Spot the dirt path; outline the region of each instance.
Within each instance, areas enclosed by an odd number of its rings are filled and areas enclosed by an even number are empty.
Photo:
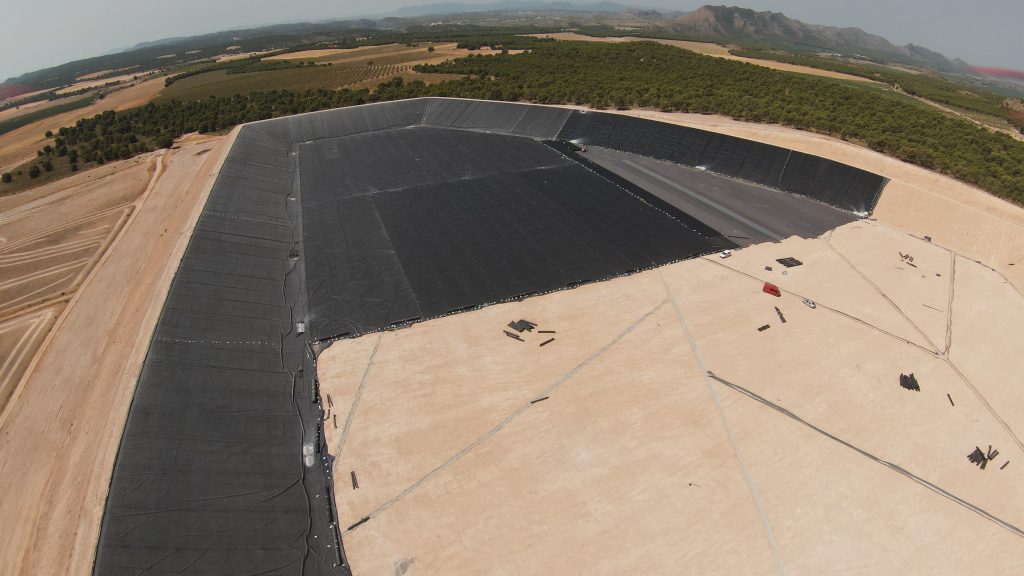
[[[1004,133],[1018,140],[1024,141],[1024,134],[1014,130],[1006,129],[1002,129],[985,124],[969,116],[941,104],[928,99],[910,94],[898,87],[893,89],[899,93],[936,108],[959,117],[991,131]]]
[[[155,161],[163,164],[127,225],[67,309],[57,328],[50,334],[34,368],[0,423],[0,491],[20,497],[0,499],[0,523],[10,528],[0,546],[0,574],[90,574],[111,471],[137,375],[169,286],[223,156],[234,137],[188,143]]]

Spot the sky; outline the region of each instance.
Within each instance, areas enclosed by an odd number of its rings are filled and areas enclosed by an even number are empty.
[[[0,0],[0,13],[14,15],[0,35],[0,80],[32,71],[133,46],[141,42],[291,21],[318,20],[359,16],[368,12],[383,13],[405,6],[430,3],[436,0],[377,0],[371,3],[343,0],[176,0],[172,2],[148,0],[50,0],[31,9],[30,16],[18,17],[13,0]],[[914,43],[976,65],[1024,69],[1024,0],[802,0],[716,0],[723,3],[761,10],[773,10],[808,23],[861,28],[898,44]],[[652,6],[689,11],[701,5],[700,0],[616,0],[622,4]]]

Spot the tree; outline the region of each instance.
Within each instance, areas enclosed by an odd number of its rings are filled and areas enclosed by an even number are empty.
[[[433,46],[429,46],[427,50],[429,54],[435,52],[435,48]]]
[[[32,166],[29,171],[29,177],[32,178],[37,178],[40,174],[40,169],[38,165],[32,165]]]
[[[0,177],[0,182],[5,183],[10,183],[13,179],[12,173],[6,172],[1,175]]]
[[[45,137],[48,138],[53,137],[53,133],[51,130],[47,130],[45,133]]]
[[[70,168],[72,172],[77,172],[79,168],[77,163],[71,163],[70,166]]]
[[[47,172],[52,172],[53,168],[52,162],[48,158],[43,164],[43,169]]]

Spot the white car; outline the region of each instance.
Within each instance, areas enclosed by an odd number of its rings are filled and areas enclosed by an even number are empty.
[[[720,258],[724,258],[722,259],[728,258],[733,255],[733,251],[731,250],[723,250],[720,254]]]

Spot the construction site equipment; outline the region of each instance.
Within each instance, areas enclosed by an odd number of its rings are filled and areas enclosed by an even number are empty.
[[[900,386],[908,390],[916,391],[920,392],[920,386],[913,373],[907,375],[902,373],[899,380]]]
[[[527,331],[532,331],[538,324],[526,320],[520,319],[520,320],[508,323],[508,327],[513,329],[520,333]]]

